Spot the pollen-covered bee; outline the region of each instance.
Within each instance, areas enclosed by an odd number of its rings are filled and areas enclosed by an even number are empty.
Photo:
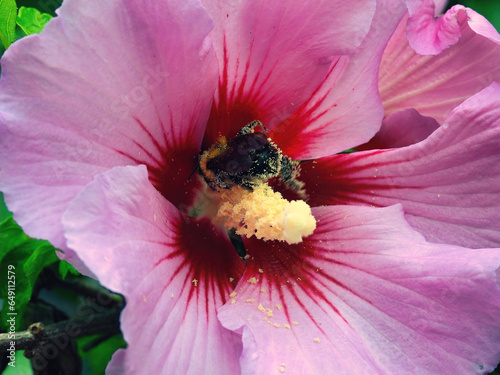
[[[293,161],[288,157],[282,154],[281,150],[264,134],[267,130],[260,121],[254,120],[239,131],[235,138],[229,139],[222,137],[210,148],[200,154],[198,170],[210,188],[217,191],[221,189],[231,189],[235,184],[252,190],[256,186],[265,182],[271,178],[277,177],[290,188],[299,192],[303,184],[296,180],[298,173],[298,162]],[[262,128],[265,132],[253,131],[256,127]]]

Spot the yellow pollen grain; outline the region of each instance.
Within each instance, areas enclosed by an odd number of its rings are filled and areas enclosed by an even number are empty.
[[[258,270],[259,273],[264,273],[264,270],[260,268]]]
[[[268,308],[267,310],[266,308],[267,316],[270,317],[274,317],[272,310]]]
[[[153,215],[154,221],[158,220],[157,219],[156,214]]]
[[[283,326],[284,328],[291,329],[291,326],[290,325],[285,323],[284,325],[283,323]]]
[[[286,367],[286,363],[281,363],[281,366]]]
[[[237,293],[234,291],[231,293],[230,293],[229,297],[234,298],[235,297]]]
[[[320,339],[318,338],[314,338],[313,341],[317,343],[320,343]]]
[[[279,371],[282,373],[286,372],[285,371],[285,368],[283,367],[279,367]]]
[[[244,257],[245,260],[248,260],[250,257],[249,253],[248,255],[247,253]]]
[[[237,234],[248,237],[255,236],[259,239],[285,241],[290,244],[296,244],[302,242],[303,238],[313,233],[316,228],[316,221],[311,212],[311,208],[303,201],[286,201],[279,192],[275,192],[265,183],[258,185],[251,191],[240,186],[235,186],[220,192],[220,206],[213,220],[217,224],[221,224],[230,229],[235,228]]]
[[[257,307],[258,310],[260,311],[265,312],[265,308],[261,305],[263,304],[259,304]]]
[[[276,323],[273,324],[273,326],[277,327],[275,328],[280,328],[280,324]]]
[[[263,294],[264,293],[266,292],[266,289],[262,287],[260,290]]]
[[[276,304],[276,308],[279,310],[280,310],[284,307],[282,305],[278,304]]]
[[[234,299],[232,299],[231,302],[231,304],[236,304],[237,301]]]
[[[256,277],[251,277],[253,278],[250,278],[247,282],[251,284],[255,284],[260,280],[255,278]]]
[[[229,279],[230,282],[233,282],[234,280],[233,276],[232,278],[231,276]]]
[[[291,323],[293,324],[291,325],[298,325],[299,323],[295,321]]]
[[[195,287],[199,286],[198,285],[198,280],[197,279],[193,279],[192,282]]]
[[[171,297],[172,298],[174,298],[174,294],[172,292]]]
[[[251,303],[255,302],[255,299],[247,299],[246,302]]]

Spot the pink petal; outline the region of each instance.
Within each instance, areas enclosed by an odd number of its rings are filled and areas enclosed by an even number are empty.
[[[258,119],[271,129],[288,116],[306,100],[324,79],[332,65],[336,64],[341,55],[352,54],[360,44],[368,32],[375,10],[375,0],[360,0],[350,4],[340,0],[316,1],[288,0],[284,1],[244,0],[236,3],[224,0],[216,1],[205,0],[204,4],[215,22],[214,39],[216,53],[219,59],[220,79],[214,107],[207,131],[206,144],[211,145],[220,134],[233,137],[238,130],[252,120]]]
[[[270,132],[270,136],[286,154],[295,159],[311,159],[330,155],[359,145],[369,140],[379,129],[383,114],[378,95],[378,67],[385,46],[406,9],[403,5],[396,2],[389,2],[384,4],[379,3],[369,33],[353,56],[343,57],[333,63],[326,78],[308,101],[301,106],[287,119],[287,113],[282,113],[280,125]]]
[[[494,81],[500,81],[500,42],[498,33],[494,31],[481,31],[493,27],[484,18],[472,10],[461,7],[455,7],[454,17],[461,25],[461,37],[457,43],[435,56],[423,56],[414,51],[410,46],[405,34],[406,16],[401,22],[389,43],[384,53],[380,70],[380,90],[386,114],[390,114],[408,108],[416,108],[422,115],[434,117],[441,125],[453,108]]]
[[[434,55],[438,54],[447,48],[457,43],[460,38],[461,32],[460,24],[455,16],[455,10],[451,10],[447,12],[441,17],[435,19],[435,4],[433,0],[406,0],[410,17],[407,23],[407,30],[408,38],[413,49],[421,54],[428,55]]]
[[[247,270],[235,290],[234,303],[228,303],[219,309],[219,318],[224,326],[242,334],[244,347],[241,362],[242,374],[292,374],[313,375],[326,373],[345,374],[417,374],[422,375],[488,373],[500,361],[500,292],[499,281],[500,249],[475,250],[428,243],[406,223],[400,206],[380,208],[336,206],[312,209],[318,221],[318,230],[301,245],[289,246],[282,243],[249,240],[250,257]]]
[[[148,164],[151,179],[159,190],[177,205],[185,199],[185,184],[195,164],[217,80],[216,56],[205,38],[214,25],[196,0],[162,2],[128,1],[67,0],[60,9],[60,16],[49,23],[43,33],[25,38],[10,47],[2,61],[2,78],[0,84],[0,189],[5,192],[6,200],[16,219],[31,236],[49,239],[54,245],[64,248],[60,218],[70,200],[97,174],[115,165]]]
[[[96,177],[73,201],[64,215],[63,222],[68,245],[97,277],[105,287],[124,295],[127,303],[121,317],[121,327],[128,346],[122,357],[125,374],[194,374],[235,373],[239,371],[238,358],[241,350],[238,336],[222,328],[217,319],[215,309],[223,304],[242,272],[243,264],[225,234],[217,230],[207,221],[194,222],[186,218],[154,188],[148,179],[146,166],[114,168]]]
[[[422,116],[415,109],[412,108],[393,113],[384,119],[380,130],[367,144],[357,147],[356,150],[376,149],[397,148],[407,146],[421,141],[425,139],[440,126],[434,118]]]
[[[473,248],[499,246],[500,242],[500,84],[494,83],[465,102],[453,111],[443,125],[422,142],[404,148],[387,151],[375,151],[341,155],[302,164],[301,179],[305,182],[311,205],[338,204],[358,204],[380,206],[388,206],[399,202],[403,203],[407,221],[430,241],[454,244]]]
[[[435,6],[435,16],[439,16],[440,15],[445,11],[448,1],[449,0],[434,0]]]

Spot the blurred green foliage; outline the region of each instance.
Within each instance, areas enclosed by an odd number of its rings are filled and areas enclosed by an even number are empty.
[[[95,375],[104,375],[106,367],[112,356],[118,349],[126,347],[126,343],[123,339],[122,335],[115,335],[93,347],[93,342],[99,342],[100,336],[96,335],[79,338],[77,341],[78,351],[84,362],[84,367],[89,366],[90,374]],[[91,348],[87,350],[87,346],[91,346]]]

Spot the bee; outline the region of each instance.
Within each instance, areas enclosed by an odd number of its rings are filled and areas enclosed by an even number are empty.
[[[200,154],[198,167],[198,171],[209,187],[216,191],[223,189],[231,189],[235,184],[251,190],[256,186],[265,182],[271,178],[277,177],[288,187],[300,193],[303,183],[296,180],[299,170],[299,163],[282,154],[281,150],[264,133],[268,131],[260,121],[254,120],[240,130],[234,138],[228,139],[222,136],[212,147]],[[262,128],[264,132],[254,130],[258,127]]]

